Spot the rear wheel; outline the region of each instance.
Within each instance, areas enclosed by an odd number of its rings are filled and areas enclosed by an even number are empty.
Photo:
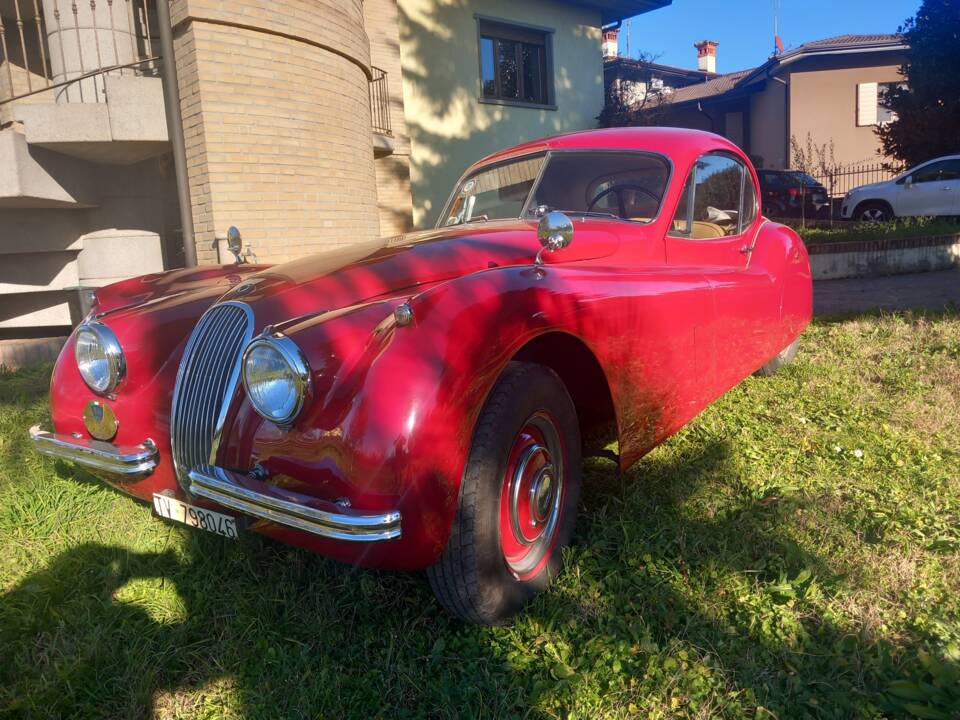
[[[755,374],[763,376],[773,376],[785,365],[793,361],[797,353],[799,345],[799,337],[798,337],[773,358],[761,367]]]
[[[561,548],[568,543],[573,529],[580,490],[580,439],[575,407],[562,381],[552,370],[535,364],[511,362],[498,380],[478,420],[462,481],[456,514],[448,543],[439,560],[426,572],[438,601],[452,614],[470,622],[499,625],[507,621],[549,583],[561,567]]]
[[[878,223],[887,222],[895,218],[891,207],[887,203],[876,201],[869,201],[859,204],[854,213],[854,219],[861,222],[874,223]]]

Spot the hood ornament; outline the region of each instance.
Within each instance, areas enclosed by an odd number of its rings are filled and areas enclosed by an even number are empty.
[[[567,247],[572,243],[574,227],[570,218],[561,211],[550,211],[543,215],[539,221],[537,231],[538,240],[542,246],[535,259],[534,265],[539,268],[543,265],[542,256],[548,252],[554,252]]]

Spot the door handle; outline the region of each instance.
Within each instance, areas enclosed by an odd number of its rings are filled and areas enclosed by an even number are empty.
[[[743,254],[747,254],[751,253],[754,249],[756,245],[745,245],[740,248],[740,253]]]

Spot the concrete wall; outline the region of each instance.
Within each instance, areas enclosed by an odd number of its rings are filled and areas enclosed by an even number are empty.
[[[879,144],[873,126],[857,127],[857,84],[872,82],[899,82],[904,80],[897,71],[904,58],[900,52],[851,57],[811,58],[800,63],[789,73],[790,91],[789,133],[804,145],[808,131],[815,145],[834,142],[836,162],[841,165],[880,161]]]
[[[960,266],[960,236],[941,236],[937,237],[915,238],[870,241],[855,243],[836,243],[828,245],[814,245],[809,248],[811,269],[814,280],[826,280],[857,277],[869,277],[943,270]]]
[[[215,0],[176,0],[172,7],[182,112],[186,138],[192,207],[199,263],[217,262],[215,235],[236,224],[260,261],[279,262],[309,254],[325,247],[375,239],[379,230],[369,102],[369,43],[363,27],[362,0],[286,0],[280,4],[246,0],[226,3]]]
[[[469,164],[492,152],[528,140],[565,131],[594,127],[603,102],[600,14],[571,4],[540,0],[474,0],[399,0],[400,38],[403,73],[403,95],[412,149],[411,180],[415,226],[432,226],[455,181]],[[554,57],[553,73],[557,111],[480,103],[479,54],[475,14],[554,29],[553,45]]]

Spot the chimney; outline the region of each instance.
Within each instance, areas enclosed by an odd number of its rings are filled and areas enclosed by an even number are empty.
[[[602,55],[604,59],[616,58],[619,54],[618,47],[618,39],[619,29],[609,29],[602,32]]]
[[[698,52],[698,69],[703,72],[716,73],[716,50],[719,43],[711,40],[704,40],[696,43],[694,45]]]

